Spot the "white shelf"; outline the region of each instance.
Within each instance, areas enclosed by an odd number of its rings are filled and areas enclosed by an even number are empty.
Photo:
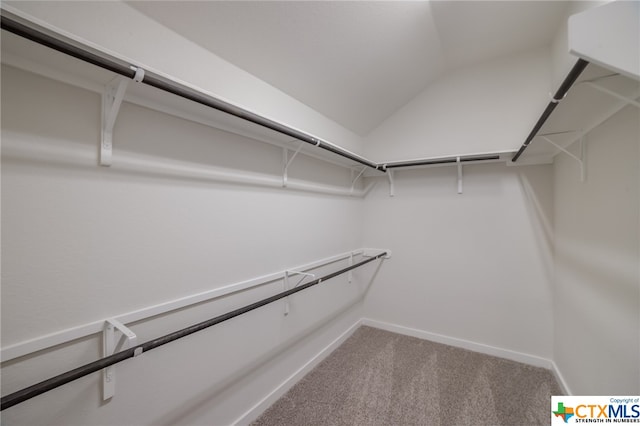
[[[584,83],[595,79],[597,84],[622,96],[635,100],[640,94],[640,82],[593,64],[589,64],[568,92],[567,96],[560,102],[516,164],[537,163],[551,162],[555,156],[562,151],[543,139],[544,134],[555,143],[563,148],[567,148],[579,138],[581,134],[587,132],[627,105],[625,102]]]
[[[561,150],[544,140],[543,134],[564,149],[575,142],[581,133],[589,130],[626,105],[624,101],[582,82],[597,80],[597,84],[622,96],[633,99],[640,95],[640,82],[621,75],[613,75],[612,71],[590,64],[547,120],[517,163],[512,165],[524,164],[549,163]],[[294,151],[302,144],[302,154],[358,171],[362,169],[363,165],[348,158],[320,149],[291,137],[251,122],[155,88],[145,84],[130,84],[125,96],[124,101],[232,133]],[[3,64],[101,94],[108,83],[118,76],[114,73],[72,57],[3,30],[1,51]],[[500,160],[509,163],[509,153],[499,153]],[[381,175],[379,171],[367,170],[365,176]]]
[[[97,93],[102,93],[105,86],[117,76],[115,73],[72,57],[3,30],[2,35],[2,64],[7,65]],[[144,84],[129,84],[124,101],[249,138],[292,150],[296,150],[301,142],[296,139],[259,125],[163,91]],[[316,148],[304,142],[302,154],[345,167],[359,170],[364,166],[357,162],[328,151]]]

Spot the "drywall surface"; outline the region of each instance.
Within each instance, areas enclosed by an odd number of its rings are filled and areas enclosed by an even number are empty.
[[[124,102],[115,125],[113,167],[98,167],[101,98],[93,93],[3,65],[2,72],[2,347],[29,339],[285,269],[362,247],[363,199],[220,183],[206,179],[206,173],[188,173],[223,166],[238,173],[281,176],[282,149],[133,105]],[[101,402],[101,374],[93,374],[2,412],[2,424],[126,425],[159,424],[229,424],[239,418],[361,318],[361,299],[376,266],[371,263],[354,273],[354,282],[348,283],[346,274],[290,297],[290,314],[285,317],[283,300],[116,365],[116,394],[110,402]],[[97,335],[2,364],[2,391],[4,395],[102,357],[101,337]],[[277,281],[131,325],[141,343],[283,291],[283,281]],[[349,170],[300,155],[292,166],[289,177],[329,185],[351,185]],[[322,275],[346,266],[347,260],[312,271]],[[154,166],[147,169],[121,168],[126,159]]]
[[[554,359],[572,392],[577,395],[619,395],[640,393],[640,218],[639,207],[640,185],[640,117],[635,107],[627,107],[588,135],[586,145],[586,182],[580,183],[578,163],[561,153],[555,160],[555,191],[554,212],[556,235],[555,247],[556,281],[554,288],[554,304],[555,332]],[[572,148],[576,154],[577,143]]]
[[[301,130],[357,153],[362,151],[360,137],[288,95],[162,25],[121,1],[93,2],[59,1],[54,2],[42,1],[27,2],[17,1],[2,2],[4,8],[23,15],[28,19],[54,28],[65,33],[70,37],[97,47],[144,69],[156,72],[279,122]]]
[[[468,67],[443,77],[431,85],[385,121],[365,138],[365,156],[379,162],[419,158],[517,150],[526,135],[548,101],[549,83],[548,75],[550,58],[548,49],[537,49],[529,52],[510,56]]]
[[[365,315],[369,319],[523,354],[522,360],[534,357],[550,359],[552,354],[552,313],[551,306],[553,267],[552,258],[552,166],[508,167],[502,164],[465,166],[463,173],[463,194],[457,194],[456,167],[444,167],[399,171],[395,175],[395,196],[390,198],[387,185],[382,181],[365,200],[365,244],[384,245],[393,252],[393,261],[386,264],[365,297]]]

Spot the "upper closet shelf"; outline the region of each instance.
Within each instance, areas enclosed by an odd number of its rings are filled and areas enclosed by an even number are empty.
[[[517,154],[511,158],[511,152],[494,152],[381,163],[374,162],[305,132],[256,114],[167,77],[144,70],[111,56],[15,17],[2,9],[2,63],[99,93],[108,99],[109,87],[114,87],[111,104],[105,102],[103,134],[110,132],[118,110],[119,103],[123,100],[189,120],[282,147],[287,166],[290,160],[288,150],[295,156],[300,153],[355,170],[359,177],[375,175],[400,168],[448,165],[457,165],[460,173],[462,164],[503,161],[513,164],[548,163],[560,152],[566,152],[567,147],[627,105],[640,106],[636,98],[640,95],[638,81],[592,64],[580,60],[550,101],[549,105]],[[117,82],[118,77],[127,83]],[[283,182],[286,182],[286,167]]]
[[[213,127],[285,148],[284,158],[300,153],[355,170],[359,176],[376,176],[392,169],[476,163],[483,162],[508,161],[511,153],[497,152],[465,154],[433,158],[424,158],[384,163],[377,163],[302,131],[274,121],[200,91],[185,84],[136,67],[110,55],[52,32],[2,9],[2,63],[98,93],[103,94],[103,138],[101,164],[110,165],[111,144],[109,139],[121,101],[125,101]],[[112,148],[117,151],[117,140]],[[283,180],[286,182],[286,166]]]
[[[584,167],[581,148],[578,153],[566,149],[578,140],[582,149],[583,139],[589,132],[629,105],[640,107],[638,100],[640,91],[640,2],[614,1],[571,16],[568,22],[568,46],[571,53],[580,58],[565,79],[520,149],[511,161],[530,162],[550,161],[558,153],[563,152],[579,162],[584,180]]]
[[[209,126],[295,151],[303,144],[302,152],[306,155],[349,168],[360,169],[364,167],[384,173],[377,164],[345,149],[299,130],[258,115],[201,92],[188,86],[145,71],[143,84],[128,84],[122,100]],[[2,23],[2,52],[2,63],[98,93],[103,93],[108,85],[120,76],[133,81],[136,69],[112,57],[76,44],[57,35],[51,36],[40,29],[14,20],[3,9]],[[113,70],[106,69],[102,62],[115,64]],[[66,44],[61,51],[60,44]],[[69,46],[73,51],[65,50]]]
[[[629,105],[640,107],[638,100],[640,93],[640,82],[616,72],[587,62],[585,69],[581,71],[573,84],[565,95],[557,101],[553,111],[543,122],[540,128],[529,135],[531,139],[522,146],[520,157],[514,157],[515,164],[526,164],[551,162],[556,155],[562,152],[578,156],[577,160],[581,161],[579,154],[566,151],[572,143],[579,141],[595,128]],[[554,103],[555,97],[549,103]]]

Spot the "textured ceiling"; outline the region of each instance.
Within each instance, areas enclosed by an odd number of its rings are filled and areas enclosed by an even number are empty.
[[[565,16],[566,2],[556,1],[434,1],[430,2],[404,1],[282,1],[139,1],[128,3],[146,15],[304,103],[363,137],[445,72],[497,57],[549,44]]]

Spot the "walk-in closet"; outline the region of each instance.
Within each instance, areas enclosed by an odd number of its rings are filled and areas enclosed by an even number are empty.
[[[1,2],[1,423],[7,425],[191,425],[541,425],[606,420],[640,421],[640,1],[5,1]],[[600,397],[608,406],[596,414],[575,396]]]

